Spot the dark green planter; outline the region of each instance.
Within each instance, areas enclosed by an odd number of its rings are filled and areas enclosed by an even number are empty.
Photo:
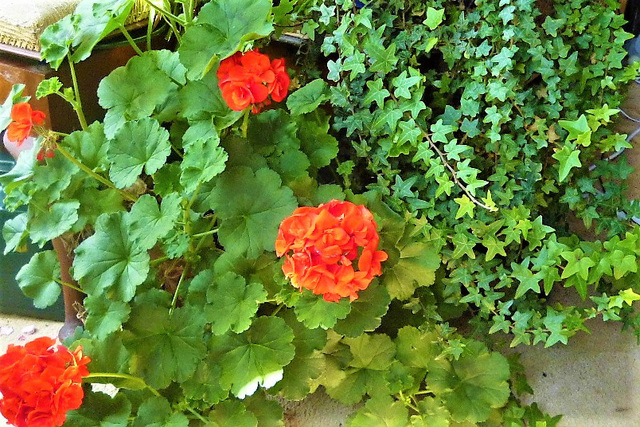
[[[37,248],[30,246],[27,252],[21,253],[10,253],[3,255],[5,247],[5,243],[0,234],[0,313],[21,315],[23,316],[47,319],[60,321],[64,321],[64,309],[62,295],[54,306],[43,309],[38,309],[33,306],[32,300],[24,296],[15,279],[15,276],[22,266],[29,262],[32,255],[37,252]],[[0,144],[0,174],[3,174],[11,169],[15,162]],[[3,202],[5,195],[0,185],[0,231],[6,221],[16,216],[18,213],[5,211]]]

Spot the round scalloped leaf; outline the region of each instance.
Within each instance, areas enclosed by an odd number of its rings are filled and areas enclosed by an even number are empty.
[[[56,281],[60,276],[60,267],[56,253],[53,251],[45,251],[34,254],[31,258],[28,264],[24,265],[19,271],[16,277],[19,287],[26,296],[33,299],[34,306],[41,309],[53,305],[59,297],[61,292],[60,286]]]
[[[257,311],[260,303],[264,302],[267,298],[267,294],[262,285],[256,282],[252,282],[247,285],[244,278],[232,272],[228,272],[215,278],[214,282],[208,287],[206,295],[208,303],[205,307],[204,311],[207,321],[211,323],[211,327],[214,334],[220,335],[230,330],[236,333],[241,333],[249,328],[253,317]]]
[[[126,122],[116,134],[108,148],[107,157],[112,164],[109,173],[110,177],[115,185],[120,188],[125,188],[134,184],[137,178],[144,170],[149,175],[154,173],[165,164],[167,156],[171,153],[171,146],[169,140],[169,132],[160,126],[156,120],[149,118],[144,118],[136,121]]]
[[[351,303],[351,310],[347,317],[338,321],[334,327],[335,331],[343,335],[350,337],[355,337],[360,335],[367,331],[374,331],[381,323],[381,319],[387,312],[391,299],[385,287],[376,282],[360,293],[358,299]]]
[[[347,427],[367,427],[376,426],[399,427],[405,427],[409,424],[407,419],[409,414],[407,409],[402,402],[397,401],[387,394],[374,395],[370,400],[347,420]]]
[[[151,249],[156,243],[160,239],[166,236],[173,228],[175,223],[182,212],[180,204],[182,200],[178,193],[171,193],[163,197],[160,207],[154,197],[148,194],[141,196],[131,208],[129,215],[130,219],[132,237],[137,238],[141,247],[145,249]]]
[[[180,59],[187,69],[187,77],[192,80],[199,79],[213,67],[217,60],[229,56],[239,49],[242,43],[269,35],[273,29],[271,22],[271,9],[272,5],[270,0],[212,0],[200,9],[196,24],[188,28],[183,37],[179,49]]]
[[[95,233],[80,244],[75,251],[76,255],[73,264],[73,277],[79,281],[88,294],[101,294],[107,292],[115,299],[121,300],[126,302],[131,300],[135,294],[137,286],[144,282],[149,270],[149,254],[131,238],[130,226],[127,217],[121,212],[109,215],[103,214],[96,220]]]
[[[84,299],[83,305],[87,312],[87,317],[85,323],[85,329],[100,340],[119,329],[124,322],[128,319],[131,308],[127,303],[120,301],[112,301],[106,298],[102,295],[90,295]]]
[[[499,408],[505,405],[510,395],[508,380],[510,376],[509,364],[506,358],[497,352],[490,352],[482,342],[469,342],[458,360],[449,361],[445,359],[435,360],[430,364],[427,382],[429,389],[438,397],[442,399],[455,421],[478,423],[488,419],[493,408]]]
[[[183,414],[174,411],[168,400],[163,397],[152,397],[141,404],[136,417],[133,422],[133,427],[188,427],[189,423],[189,419]]]
[[[331,302],[325,301],[320,295],[315,295],[309,291],[305,290],[295,304],[294,310],[298,320],[306,325],[306,327],[312,329],[319,328],[328,329],[333,327],[339,319],[345,319],[351,310],[351,305],[349,301],[343,298],[338,302]]]
[[[323,79],[316,79],[312,81],[289,95],[286,104],[293,115],[299,115],[308,113],[313,111],[323,102],[330,98],[326,94],[327,85]]]
[[[220,223],[218,236],[221,243],[227,251],[236,254],[246,253],[249,258],[257,258],[264,250],[273,251],[280,222],[298,206],[292,192],[289,188],[281,186],[281,180],[277,173],[267,168],[260,169],[255,173],[247,167],[234,167],[226,170],[217,180],[215,188],[211,192],[209,201],[218,216]],[[228,202],[233,199],[233,203]]]
[[[250,411],[248,411],[243,402],[235,400],[228,400],[216,405],[215,405],[209,413],[207,421],[210,425],[215,426],[253,427],[258,427],[258,418]]]
[[[259,385],[268,388],[274,385],[282,376],[283,367],[290,363],[294,356],[295,348],[292,343],[294,336],[290,327],[286,325],[283,319],[276,317],[259,317],[253,323],[249,329],[241,334],[229,333],[225,335],[212,337],[210,349],[222,367],[221,385],[230,387],[233,394],[240,398],[253,394]]]
[[[97,426],[106,427],[128,427],[128,419],[131,413],[132,405],[128,398],[124,394],[119,393],[112,397],[105,393],[101,392],[85,391],[81,407],[76,410],[68,412],[65,424],[76,427],[93,427]]]

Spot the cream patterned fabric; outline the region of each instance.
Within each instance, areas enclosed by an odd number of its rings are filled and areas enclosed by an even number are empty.
[[[37,52],[40,50],[39,37],[46,28],[74,10],[80,0],[0,0],[0,43],[6,45]],[[143,1],[138,1],[133,9],[127,24],[134,23],[146,19],[149,11]]]

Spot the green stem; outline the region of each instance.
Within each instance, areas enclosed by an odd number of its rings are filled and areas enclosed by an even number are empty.
[[[184,159],[184,157],[182,153],[180,153],[180,151],[173,145],[175,144],[171,144],[171,147],[174,152],[182,159]]]
[[[208,420],[204,418],[201,414],[197,413],[194,409],[188,406],[185,408],[198,419],[206,424],[206,423],[210,422]]]
[[[177,303],[178,296],[180,288],[183,282],[188,270],[188,264],[184,269],[179,279],[179,281],[176,287],[175,293],[174,293],[169,312],[170,315],[172,315]]]
[[[72,105],[78,117],[81,126],[83,130],[87,130],[87,122],[83,112],[80,92],[77,78],[74,65],[70,53],[67,53],[67,57],[71,74],[74,92],[75,97],[75,101]]]
[[[185,20],[187,25],[191,23],[193,20],[193,14],[194,10],[193,0],[186,0],[183,4],[183,11],[185,16]]]
[[[191,236],[195,238],[202,237],[214,234],[218,232],[219,228],[216,228],[205,232],[194,234]]]
[[[184,230],[187,235],[190,235],[190,228],[191,222],[189,217],[189,213],[194,202],[199,192],[200,188],[202,184],[202,181],[199,181],[193,194],[185,208],[183,220],[184,224]]]
[[[166,10],[156,5],[149,0],[144,0],[146,4],[152,8],[166,19],[170,21],[176,22],[185,27],[186,23],[186,22],[177,16]]]
[[[54,277],[54,281],[62,286],[64,286],[75,290],[81,293],[86,294],[86,292],[80,288],[74,285],[55,278]]]
[[[85,378],[89,379],[100,378],[111,378],[124,379],[137,382],[144,384],[145,388],[148,388],[156,397],[161,397],[160,393],[156,389],[149,385],[141,378],[126,374],[116,373],[91,373]]]
[[[157,265],[169,259],[168,255],[151,260],[149,265],[153,266]]]
[[[200,249],[206,240],[205,237],[207,236],[204,236],[200,238],[200,240],[196,246],[195,251],[193,251],[197,253]],[[215,224],[217,218],[218,217],[214,214],[208,228],[211,229]]]
[[[153,27],[154,23],[154,19],[152,19],[152,15],[150,13],[147,24],[146,37],[146,50],[148,51],[152,50],[152,43],[151,45],[152,39]]]
[[[86,173],[90,176],[102,183],[108,187],[117,191],[126,199],[133,202],[137,200],[134,196],[122,190],[117,188],[112,182],[98,174],[76,159],[67,151],[62,146],[58,145],[56,150],[61,153],[65,157]]]
[[[243,121],[241,128],[243,138],[247,138],[247,134],[249,121],[249,116],[251,108],[252,107],[248,107],[245,111]]]
[[[120,30],[136,53],[140,56],[144,54],[130,35],[126,28],[122,23],[120,26]]]
[[[277,315],[281,309],[285,306],[284,304],[280,304],[274,311],[270,316],[272,316],[272,317]]]

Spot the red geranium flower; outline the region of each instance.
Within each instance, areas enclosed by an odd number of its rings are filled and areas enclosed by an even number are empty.
[[[22,103],[18,103],[13,106],[11,114],[12,121],[9,125],[7,131],[8,140],[16,142],[20,145],[30,134],[34,125],[42,125],[46,117],[44,112],[37,110],[33,110],[30,104],[24,102]]]
[[[269,95],[275,102],[280,102],[286,97],[290,82],[284,63],[284,59],[278,59],[271,61],[268,56],[254,50],[244,53],[238,52],[221,62],[217,72],[218,82],[223,98],[229,107],[235,111],[241,111],[251,106],[255,114],[265,105],[270,104]]]
[[[63,425],[68,411],[79,408],[83,399],[82,378],[90,375],[86,365],[90,362],[89,358],[83,355],[81,346],[72,352],[62,345],[54,347],[55,342],[52,338],[42,337],[28,343],[24,346],[9,345],[7,352],[0,357],[0,392],[3,396],[0,400],[0,411],[10,424],[20,427],[50,427]]]
[[[375,276],[381,275],[381,263],[387,259],[387,255],[384,251],[378,250],[379,238],[373,216],[365,206],[334,200],[317,207],[302,207],[295,210],[292,215],[282,220],[275,246],[278,257],[285,255],[285,261],[282,268],[285,275],[296,288],[307,289],[329,301],[337,301],[348,296],[352,301],[358,298],[357,292],[367,288]]]

